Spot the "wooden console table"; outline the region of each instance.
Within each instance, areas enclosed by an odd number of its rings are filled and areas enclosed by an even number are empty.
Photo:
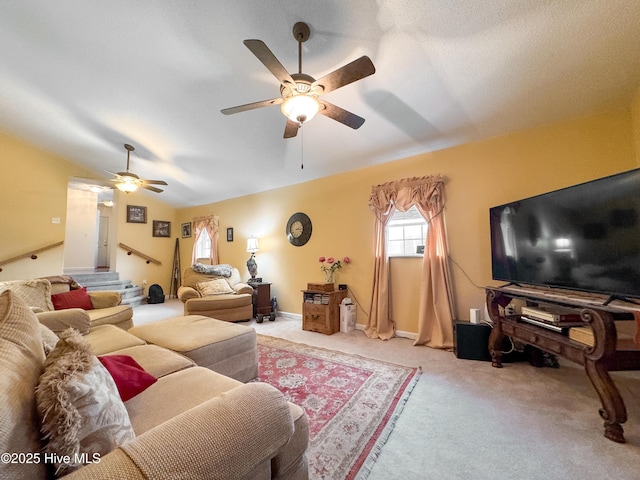
[[[492,366],[502,368],[502,342],[505,335],[526,344],[531,345],[584,366],[587,375],[600,398],[602,407],[599,412],[604,421],[604,436],[609,439],[621,443],[625,442],[622,425],[627,419],[627,411],[623,400],[608,371],[640,370],[640,345],[633,340],[618,340],[615,321],[620,320],[633,320],[640,317],[640,305],[620,300],[612,300],[606,296],[584,294],[571,291],[532,287],[506,286],[504,287],[486,287],[488,312],[493,322],[493,329],[489,339],[489,348],[492,358]],[[594,346],[589,346],[573,340],[565,335],[521,321],[520,315],[506,315],[504,309],[515,298],[530,306],[560,307],[576,309],[582,321],[593,329],[595,342]]]

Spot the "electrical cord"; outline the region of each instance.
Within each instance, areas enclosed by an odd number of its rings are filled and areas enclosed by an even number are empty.
[[[347,290],[351,299],[352,297],[353,299],[357,305],[362,311],[365,315],[365,316],[369,317],[369,313],[366,311],[364,309],[351,289],[347,287]]]

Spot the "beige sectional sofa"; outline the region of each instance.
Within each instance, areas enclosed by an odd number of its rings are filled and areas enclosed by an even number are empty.
[[[305,454],[309,437],[307,416],[301,408],[288,402],[278,390],[268,384],[257,382],[245,384],[198,365],[188,358],[165,348],[150,344],[112,325],[93,327],[82,339],[98,355],[128,355],[158,380],[145,390],[123,403],[133,431],[131,438],[115,448],[63,477],[71,479],[153,479],[157,478],[222,479],[307,479],[309,474]],[[63,332],[56,348],[50,352],[57,338],[14,292],[0,293],[0,401],[3,407],[0,423],[0,452],[10,453],[16,462],[0,462],[0,478],[48,478],[52,464],[45,461],[43,450],[51,439],[42,438],[42,419],[38,412],[34,390],[43,388],[40,384],[58,351],[70,342],[66,335],[78,335],[72,331]],[[24,462],[28,458],[39,461]]]
[[[23,299],[37,314],[39,319],[54,331],[60,331],[76,323],[84,323],[89,322],[90,328],[100,325],[110,324],[126,330],[133,327],[133,311],[130,305],[121,305],[121,294],[113,291],[103,291],[87,292],[92,305],[92,309],[71,308],[63,310],[55,310],[52,301],[52,295],[70,292],[71,288],[75,283],[71,277],[61,275],[36,279],[8,281],[0,282],[0,293],[10,289]]]

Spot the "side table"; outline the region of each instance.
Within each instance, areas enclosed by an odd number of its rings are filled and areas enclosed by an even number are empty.
[[[272,312],[270,289],[271,283],[265,282],[247,282],[253,289],[253,297],[252,301],[253,307],[253,314],[258,323],[262,323],[265,315],[268,316],[270,321],[275,321],[275,312]]]

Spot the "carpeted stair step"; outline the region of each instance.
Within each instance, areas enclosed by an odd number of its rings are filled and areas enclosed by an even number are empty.
[[[84,286],[87,284],[99,284],[104,282],[108,282],[119,281],[119,272],[89,272],[87,273],[74,273],[70,274],[78,283]]]
[[[122,296],[122,304],[128,304],[132,306],[136,306],[142,304],[146,298],[144,292],[144,288],[132,284],[131,280],[120,280],[118,272],[97,272],[93,273],[72,274],[72,277],[81,285],[89,291],[112,291],[119,292]]]

